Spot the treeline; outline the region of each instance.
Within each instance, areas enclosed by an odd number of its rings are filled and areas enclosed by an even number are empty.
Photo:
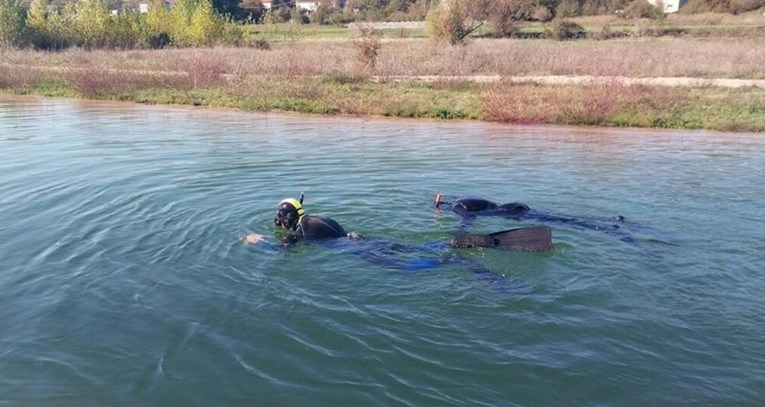
[[[75,46],[85,48],[159,48],[167,46],[206,46],[220,44],[239,45],[243,39],[242,23],[276,23],[289,21],[294,23],[335,24],[370,21],[426,21],[430,36],[457,43],[480,27],[487,27],[492,34],[498,36],[511,36],[518,21],[546,22],[588,15],[610,15],[617,12],[624,17],[647,18],[662,18],[661,6],[650,5],[646,0],[321,0],[316,10],[309,12],[296,7],[296,0],[275,0],[267,11],[259,0],[178,0],[168,9],[164,0],[150,0],[147,14],[138,12],[139,0],[122,1],[123,9],[114,9],[116,0],[59,0],[54,4],[47,0],[0,0],[0,46],[55,50]],[[680,12],[722,12],[739,13],[765,7],[765,0],[690,0]]]
[[[43,50],[56,50],[75,46],[87,49],[100,48],[114,49],[159,48],[169,45],[180,46],[198,46],[235,43],[242,38],[241,27],[230,19],[214,10],[211,0],[177,0],[171,9],[166,8],[162,0],[150,0],[148,13],[140,13],[136,10],[122,10],[113,14],[102,0],[81,0],[64,4],[62,8],[52,7],[44,0],[33,0],[27,7],[19,0],[0,0],[0,46],[13,47],[30,47]]]
[[[311,13],[295,10],[295,0],[273,0],[271,11],[267,12],[260,8],[258,0],[243,0],[239,7],[252,11],[256,21],[289,21],[305,23],[330,24],[346,24],[351,22],[396,21],[423,21],[433,8],[448,2],[465,3],[460,0],[321,0],[317,12]],[[556,18],[566,18],[596,15],[610,15],[636,9],[645,9],[646,0],[471,0],[467,6],[472,7],[493,8],[495,14],[494,19],[510,18],[516,21],[549,21]],[[690,0],[679,12],[684,13],[700,13],[709,12],[737,14],[749,11],[765,8],[765,0]],[[217,0],[223,2],[236,0]]]

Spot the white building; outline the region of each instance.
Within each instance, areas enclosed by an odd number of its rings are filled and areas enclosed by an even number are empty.
[[[687,3],[687,0],[648,0],[650,4],[655,5],[659,4],[659,3],[663,5],[664,13],[672,13],[676,12]]]
[[[294,1],[289,4],[294,4],[296,8],[310,11],[315,11],[318,7],[320,3],[319,1]],[[271,10],[272,5],[273,1],[262,1],[261,3],[266,10]],[[330,3],[333,4],[337,7],[342,7],[345,1],[335,1]]]

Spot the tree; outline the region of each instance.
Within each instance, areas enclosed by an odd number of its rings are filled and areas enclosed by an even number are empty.
[[[264,14],[265,14],[265,10],[262,4],[259,0],[243,0],[239,6],[242,11],[242,18],[250,22],[261,22]]]
[[[214,41],[221,37],[220,29],[223,26],[217,21],[220,17],[216,15],[212,3],[208,0],[202,0],[194,9],[190,18],[190,22],[188,34],[190,43],[195,46],[208,45],[212,45]]]
[[[4,0],[0,2],[0,47],[15,47],[20,46],[24,36],[25,26],[24,11],[19,0]]]
[[[238,20],[246,18],[246,13],[241,9],[239,4],[241,0],[212,0],[212,7],[221,15],[230,17]]]
[[[312,23],[318,24],[322,25],[331,23],[331,7],[325,3],[320,3],[314,12],[311,14],[310,19]]]
[[[146,23],[152,36],[156,38],[163,35],[167,36],[171,33],[173,29],[169,11],[165,8],[163,0],[151,0],[149,4],[149,9],[146,15]]]
[[[447,40],[450,44],[455,45],[463,42],[466,37],[480,28],[486,20],[492,8],[493,0],[442,0],[439,4],[432,8],[428,14],[426,21],[426,28],[430,36],[438,41]]]
[[[106,45],[106,41],[111,21],[109,13],[101,0],[82,0],[76,5],[75,22],[75,31],[77,34],[77,42],[87,48],[102,47]]]

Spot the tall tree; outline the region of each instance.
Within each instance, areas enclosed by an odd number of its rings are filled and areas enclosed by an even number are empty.
[[[21,45],[25,25],[24,12],[21,4],[19,0],[3,0],[0,4],[0,47],[15,47]]]
[[[213,8],[221,15],[226,15],[230,16],[235,19],[240,19],[244,17],[243,10],[239,7],[240,0],[213,0],[212,3]]]

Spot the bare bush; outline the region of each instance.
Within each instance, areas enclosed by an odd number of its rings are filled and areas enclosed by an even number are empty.
[[[591,125],[600,124],[621,108],[621,97],[625,86],[615,80],[604,83],[592,83],[573,88],[571,92],[559,94],[559,98],[552,100],[552,103],[565,123],[571,123]]]
[[[363,71],[372,75],[375,71],[381,44],[378,36],[374,35],[372,30],[367,30],[361,29],[362,33],[362,37],[354,41],[357,50],[356,59],[361,65]]]
[[[118,94],[133,91],[137,89],[152,87],[156,85],[158,81],[150,75],[143,74],[133,71],[125,71],[107,70],[97,67],[90,68],[67,68],[62,71],[62,77],[78,92],[84,95],[91,96]]]
[[[218,59],[209,54],[202,53],[191,60],[189,64],[185,69],[191,81],[192,80],[195,87],[200,87],[218,85],[224,83],[227,70],[226,62]]]
[[[42,72],[37,69],[29,69],[28,67],[14,66],[6,66],[0,65],[0,88],[13,89],[25,89],[38,83],[42,76]]]
[[[507,82],[503,82],[486,89],[480,96],[481,103],[487,114],[487,120],[518,124],[533,124],[550,122],[554,112],[546,100],[548,95],[544,88],[533,84],[518,85]]]

